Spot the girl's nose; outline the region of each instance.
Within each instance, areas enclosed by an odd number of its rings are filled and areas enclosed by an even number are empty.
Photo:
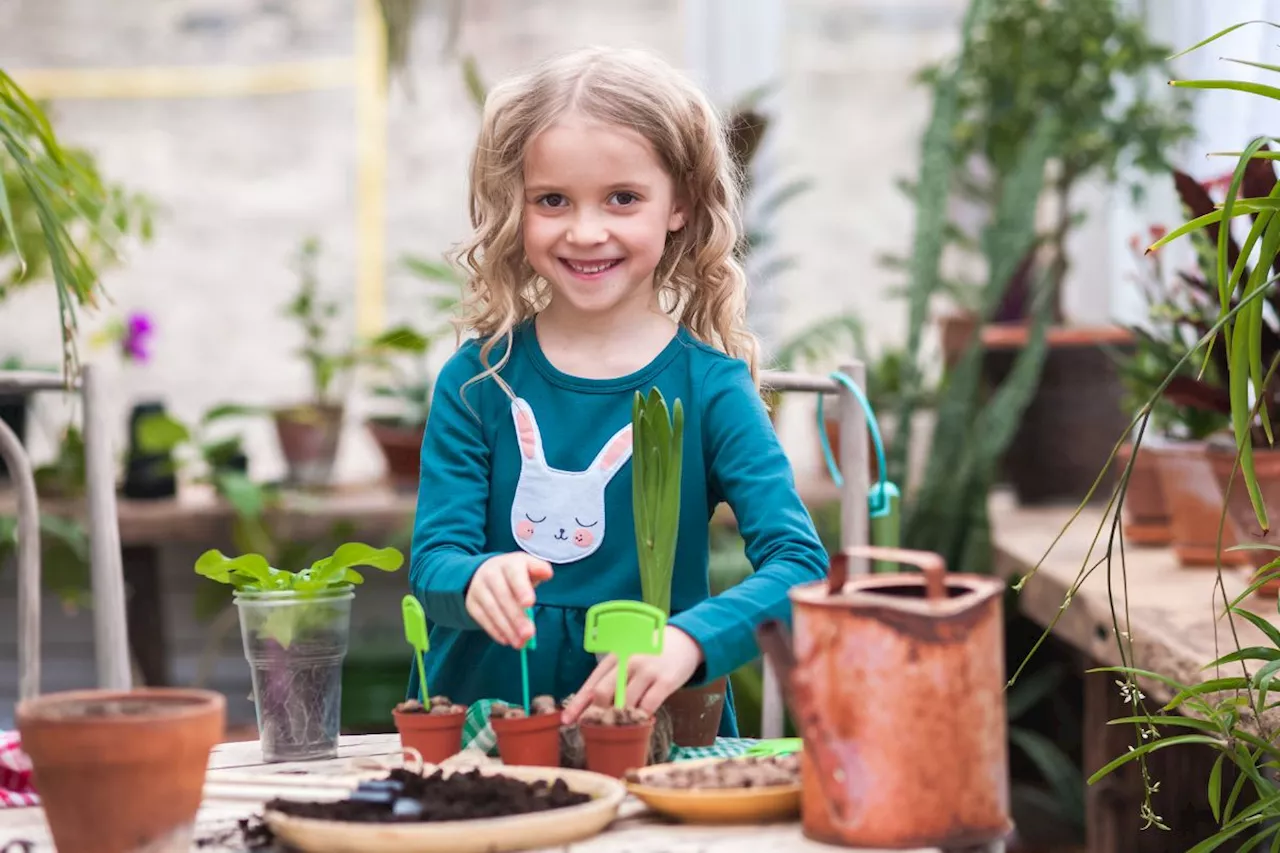
[[[577,245],[592,245],[604,242],[608,239],[608,232],[600,218],[590,213],[585,213],[578,216],[570,225],[566,238],[569,243]]]

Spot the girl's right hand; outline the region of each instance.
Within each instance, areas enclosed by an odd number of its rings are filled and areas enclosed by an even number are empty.
[[[519,551],[489,558],[477,570],[472,578],[465,597],[466,610],[488,635],[497,642],[519,649],[533,636],[534,626],[525,613],[525,608],[533,605],[535,600],[533,589],[540,583],[551,578],[553,573],[550,563]]]

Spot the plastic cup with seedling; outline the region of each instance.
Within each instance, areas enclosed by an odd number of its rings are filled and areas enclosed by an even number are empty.
[[[614,654],[617,660],[615,695],[615,707],[623,708],[625,701],[628,665],[630,658],[636,655],[657,655],[661,653],[667,617],[664,611],[655,606],[636,601],[620,600],[598,603],[587,610],[583,649],[592,654]]]

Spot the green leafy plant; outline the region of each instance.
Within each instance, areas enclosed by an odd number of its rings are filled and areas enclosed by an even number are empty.
[[[407,370],[402,359],[389,359],[384,365],[383,380],[371,388],[375,397],[394,402],[400,411],[394,417],[378,419],[401,426],[418,427],[425,425],[429,413],[435,375],[428,362],[431,352],[452,330],[451,318],[459,305],[463,280],[458,271],[446,263],[414,255],[407,255],[402,258],[402,267],[428,288],[424,308],[431,317],[439,318],[435,324],[425,329],[414,328],[406,325],[396,327],[402,331],[401,353],[412,357]]]
[[[388,572],[398,570],[403,564],[403,553],[395,548],[377,548],[358,542],[348,542],[340,545],[329,555],[316,560],[309,568],[293,572],[274,568],[262,554],[248,553],[229,558],[214,548],[205,552],[195,562],[195,574],[234,588],[237,592],[248,593],[290,592],[303,602],[303,607],[277,607],[263,622],[261,633],[286,648],[310,626],[328,624],[330,616],[323,600],[327,593],[363,583],[365,578],[354,567],[365,566]]]
[[[368,340],[346,345],[331,344],[332,327],[339,318],[341,307],[338,301],[325,299],[321,296],[317,267],[320,254],[320,244],[317,238],[309,237],[301,244],[295,261],[299,279],[298,289],[285,308],[285,316],[293,320],[300,326],[303,340],[296,354],[307,364],[310,376],[310,405],[319,409],[337,405],[345,396],[356,368],[367,365],[385,367],[389,358],[396,353],[420,353],[424,346],[423,337],[409,326],[399,326],[388,330]],[[347,380],[340,390],[335,390],[342,380]]]
[[[682,402],[677,398],[670,411],[660,391],[654,386],[647,397],[637,390],[633,401],[632,442],[633,512],[643,601],[660,609],[669,615],[674,560],[679,526],[684,414]]]
[[[1114,181],[1123,162],[1149,173],[1168,169],[1168,151],[1194,134],[1187,99],[1148,92],[1147,79],[1153,72],[1165,73],[1169,50],[1152,40],[1146,22],[1115,0],[989,0],[976,20],[972,39],[957,69],[953,122],[949,123],[948,138],[957,166],[948,185],[964,199],[993,214],[1020,167],[1022,155],[1049,104],[1058,117],[1059,129],[1047,161],[1053,206],[1048,227],[1020,251],[1002,282],[1002,298],[994,306],[980,295],[982,281],[960,283],[943,279],[944,291],[984,319],[1021,320],[1028,317],[1036,284],[1035,252],[1046,246],[1052,257],[1049,275],[1053,318],[1062,319],[1061,292],[1068,270],[1066,245],[1071,233],[1086,217],[1070,205],[1081,182],[1098,175]],[[938,223],[945,242],[971,254],[984,252],[984,236],[945,219]],[[933,87],[952,70],[940,65],[924,69],[920,80]],[[908,184],[909,192],[938,192],[938,185]],[[1140,179],[1131,186],[1136,195],[1142,192]]]
[[[123,232],[135,229],[143,238],[150,236],[151,210],[146,200],[105,184],[90,158],[82,152],[62,146],[45,111],[6,73],[0,70],[0,196],[0,256],[13,259],[0,277],[0,299],[9,288],[51,273],[57,294],[64,372],[69,376],[79,364],[76,342],[80,309],[97,309],[104,295],[96,264],[115,257]]]

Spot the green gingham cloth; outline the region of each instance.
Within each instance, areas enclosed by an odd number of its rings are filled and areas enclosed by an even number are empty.
[[[489,722],[490,709],[496,700],[481,699],[469,706],[464,724],[462,742],[463,748],[479,750],[490,756],[497,756],[496,736]],[[673,745],[668,760],[677,761],[707,758],[734,758],[742,756],[759,741],[749,738],[721,738],[712,745],[703,747],[680,747]]]

